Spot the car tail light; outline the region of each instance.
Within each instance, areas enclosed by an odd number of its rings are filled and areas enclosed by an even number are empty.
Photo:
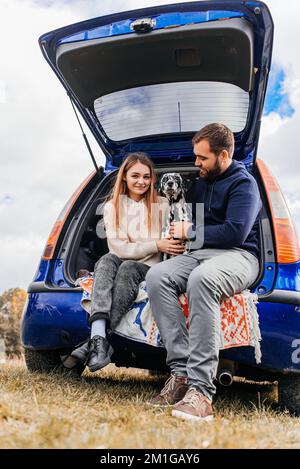
[[[277,257],[277,261],[280,263],[292,263],[297,262],[300,258],[300,250],[296,231],[292,221],[290,213],[277,181],[266,165],[262,160],[257,160],[257,164],[265,189],[268,199],[271,212],[275,238]]]
[[[55,247],[65,221],[71,210],[75,202],[80,194],[94,176],[95,172],[94,172],[89,175],[77,189],[72,196],[68,201],[64,207],[54,225],[47,242],[41,259],[47,260],[52,259]]]

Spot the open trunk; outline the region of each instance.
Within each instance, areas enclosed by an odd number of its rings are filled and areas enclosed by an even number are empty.
[[[102,210],[115,179],[116,171],[108,174],[95,188],[86,198],[78,210],[73,216],[73,220],[70,220],[70,226],[57,257],[64,260],[64,274],[66,279],[70,284],[74,284],[78,270],[82,269],[86,269],[92,272],[96,261],[108,251],[107,241],[103,235],[104,229]],[[259,233],[260,251],[261,255],[260,262],[261,267],[259,276],[254,285],[257,285],[264,272],[264,262],[274,262],[275,256],[273,245],[271,229],[267,204],[262,188],[261,189],[261,194],[263,202],[263,208],[261,211],[259,224]],[[192,202],[196,180],[199,176],[199,171],[197,167],[189,166],[171,167],[157,167],[158,180],[165,172],[179,172],[182,176],[185,182],[187,188],[186,199],[188,203]],[[258,182],[261,185],[259,176],[257,176]]]
[[[137,151],[147,152],[159,172],[179,171],[188,181],[187,202],[191,201],[197,170],[194,166],[192,138],[197,130],[210,122],[223,122],[233,131],[235,140],[235,159],[244,163],[250,172],[255,170],[261,118],[271,61],[273,38],[273,23],[268,7],[262,2],[244,2],[239,0],[217,1],[206,1],[157,6],[90,19],[43,34],[39,41],[43,55],[62,84],[96,139],[106,158],[106,176],[81,204],[68,227],[61,249],[56,252],[56,258],[64,261],[64,277],[70,285],[74,284],[77,271],[82,268],[92,271],[96,260],[107,251],[107,242],[96,235],[96,227],[101,230],[101,214],[98,206],[105,201],[112,183],[114,170],[120,166],[126,154]],[[261,245],[268,244],[271,238],[270,232],[263,238],[270,225],[267,211],[261,222]],[[261,262],[274,260],[274,249],[269,249],[272,254],[263,251]]]
[[[104,254],[108,251],[107,243],[106,239],[101,236],[99,237],[97,233],[103,234],[103,222],[102,209],[115,179],[116,171],[108,174],[87,199],[81,206],[78,213],[73,216],[78,218],[78,222],[72,231],[68,230],[68,239],[63,241],[63,246],[68,245],[69,247],[62,255],[58,254],[59,257],[64,259],[65,271],[65,277],[70,283],[74,283],[76,276],[76,272],[81,269],[93,270],[95,262]],[[184,178],[188,189],[186,195],[187,202],[191,202],[193,194],[195,182],[199,172],[198,168],[191,166],[186,167],[166,168],[157,168],[158,179],[166,172],[173,171],[180,172]]]

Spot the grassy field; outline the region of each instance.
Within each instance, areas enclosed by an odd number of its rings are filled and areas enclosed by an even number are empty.
[[[165,378],[150,376],[147,371],[131,369],[117,368],[111,365],[101,372],[93,373],[85,372],[82,378],[77,380],[65,376],[29,374],[23,361],[0,364],[1,401],[0,406],[0,448],[173,448],[300,448],[300,419],[278,411],[276,407],[276,386],[272,385],[237,383],[227,389],[219,389],[215,402],[215,420],[211,423],[194,423],[179,420],[171,416],[171,409],[153,409],[146,406],[145,401],[159,390]]]

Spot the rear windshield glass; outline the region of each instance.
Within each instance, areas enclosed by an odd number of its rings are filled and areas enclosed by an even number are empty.
[[[95,100],[94,106],[97,117],[106,134],[111,140],[118,141],[145,136],[186,132],[195,132],[208,123],[217,122],[225,124],[234,132],[240,132],[245,128],[249,106],[249,94],[235,85],[217,82],[205,82],[183,82],[152,85],[134,88],[112,93],[101,97]]]

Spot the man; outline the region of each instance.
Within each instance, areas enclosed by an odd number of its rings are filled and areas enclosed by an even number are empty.
[[[170,232],[172,237],[192,240],[191,249],[198,239],[198,247],[186,254],[179,255],[152,267],[146,276],[147,288],[153,313],[167,351],[167,363],[171,370],[171,376],[158,396],[154,397],[149,403],[154,406],[174,405],[171,415],[185,419],[210,421],[213,417],[212,400],[215,393],[214,379],[217,371],[220,342],[220,317],[219,306],[222,295],[228,297],[249,287],[255,280],[259,274],[257,224],[261,203],[257,183],[241,163],[232,159],[234,151],[234,136],[230,129],[221,124],[209,124],[196,133],[192,141],[196,158],[195,164],[199,169],[200,178],[197,182],[195,202],[204,204],[204,226],[192,226],[187,222],[173,222]],[[177,295],[186,291],[189,304],[189,330],[188,332]],[[203,246],[199,250],[199,239],[203,234]]]

